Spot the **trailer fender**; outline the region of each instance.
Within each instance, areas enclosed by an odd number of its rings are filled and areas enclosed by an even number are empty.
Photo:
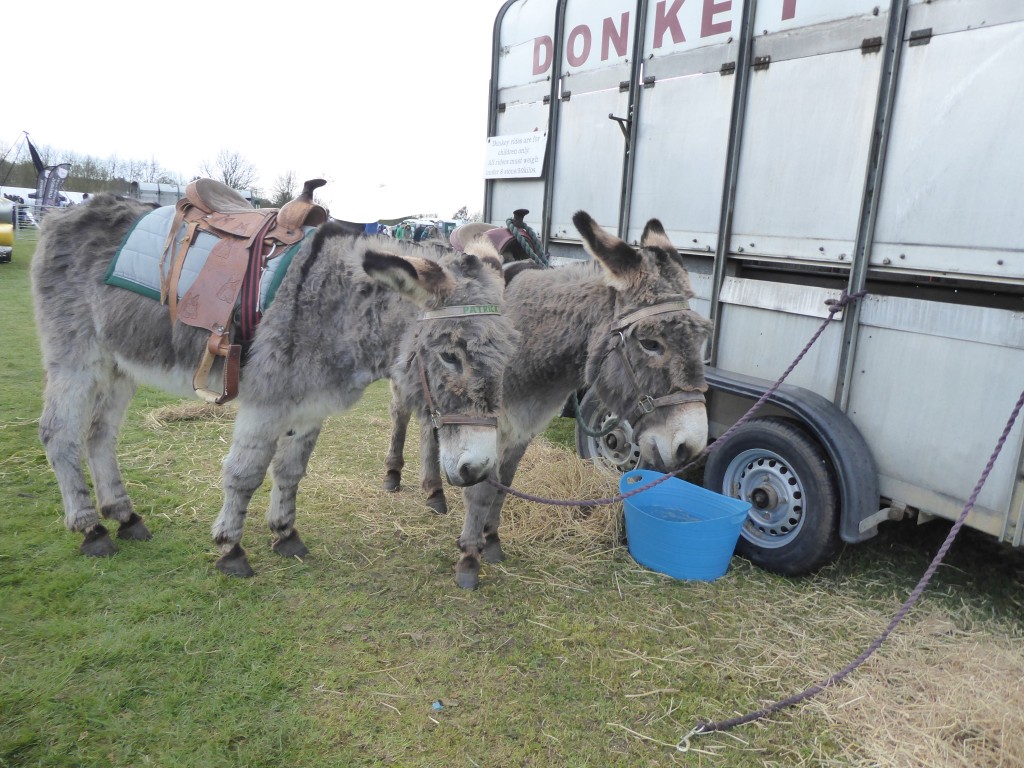
[[[799,421],[806,430],[820,445],[834,468],[840,492],[840,538],[847,543],[858,543],[876,535],[880,497],[876,465],[865,440],[846,414],[824,397],[805,388],[782,384],[767,401]],[[711,392],[717,391],[755,401],[771,388],[773,382],[707,366],[706,377]],[[872,518],[865,530],[861,531],[861,523]]]

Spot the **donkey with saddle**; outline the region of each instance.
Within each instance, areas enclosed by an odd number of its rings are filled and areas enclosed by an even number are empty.
[[[497,466],[496,430],[504,369],[519,336],[502,312],[503,292],[500,258],[487,242],[463,253],[424,259],[421,248],[392,241],[352,237],[313,204],[310,182],[294,209],[254,213],[245,200],[222,185],[208,181],[193,188],[180,206],[166,211],[106,194],[46,218],[31,269],[33,296],[46,376],[40,435],[61,492],[67,529],[84,534],[81,552],[95,556],[112,555],[117,549],[100,517],[117,522],[120,539],[149,539],[150,533],[128,498],[114,451],[126,407],[140,383],[221,403],[237,395],[239,406],[231,448],[223,464],[223,504],[211,531],[221,554],[216,567],[231,576],[253,575],[241,541],[249,501],[270,469],[273,484],[267,518],[278,554],[304,556],[308,551],[295,528],[296,492],[326,416],[351,407],[372,381],[392,377],[395,360],[414,361],[403,368],[404,385],[429,394],[439,436],[441,464],[450,482],[461,487],[483,481]],[[126,266],[122,264],[124,251],[150,255]],[[189,262],[191,252],[206,250],[202,267]],[[83,459],[92,477],[95,503],[87,485]]]

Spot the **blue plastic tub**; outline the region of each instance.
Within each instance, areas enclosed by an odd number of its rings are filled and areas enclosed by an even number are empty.
[[[628,546],[633,559],[646,567],[678,579],[711,581],[725,575],[751,504],[747,502],[719,494],[677,478],[674,477],[624,500],[624,509]],[[641,470],[627,472],[620,480],[620,492],[625,494],[665,476],[657,472]]]

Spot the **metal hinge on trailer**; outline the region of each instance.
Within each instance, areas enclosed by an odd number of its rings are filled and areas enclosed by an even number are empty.
[[[769,68],[771,61],[771,55],[756,56],[753,61],[753,70],[766,70]]]
[[[881,50],[883,39],[879,35],[878,37],[865,38],[862,42],[860,49],[863,54],[875,53]]]
[[[924,29],[915,30],[910,33],[909,40],[909,45],[910,47],[929,44],[932,37],[932,28],[922,28]]]
[[[736,63],[737,62],[733,61],[722,63],[720,70],[720,75],[724,76],[727,75],[731,75],[735,74],[736,68]]]

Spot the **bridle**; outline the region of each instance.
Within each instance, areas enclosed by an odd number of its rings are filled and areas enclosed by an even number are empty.
[[[660,397],[654,397],[649,394],[643,394],[637,375],[624,350],[626,331],[639,321],[662,314],[679,311],[692,311],[687,300],[676,300],[643,307],[616,319],[608,330],[612,338],[608,351],[617,353],[633,387],[638,402],[629,415],[634,426],[640,419],[661,407],[689,403],[705,403],[706,383],[703,387],[682,390]]]
[[[436,408],[431,392],[425,366],[418,351],[413,354],[416,359],[422,388],[432,426],[435,430],[447,425],[464,425],[497,428],[497,416],[474,416],[459,414],[443,414]],[[488,304],[486,305],[454,305],[435,310],[428,310],[422,315],[421,320],[453,319],[466,319],[481,315],[502,315],[497,305]]]

